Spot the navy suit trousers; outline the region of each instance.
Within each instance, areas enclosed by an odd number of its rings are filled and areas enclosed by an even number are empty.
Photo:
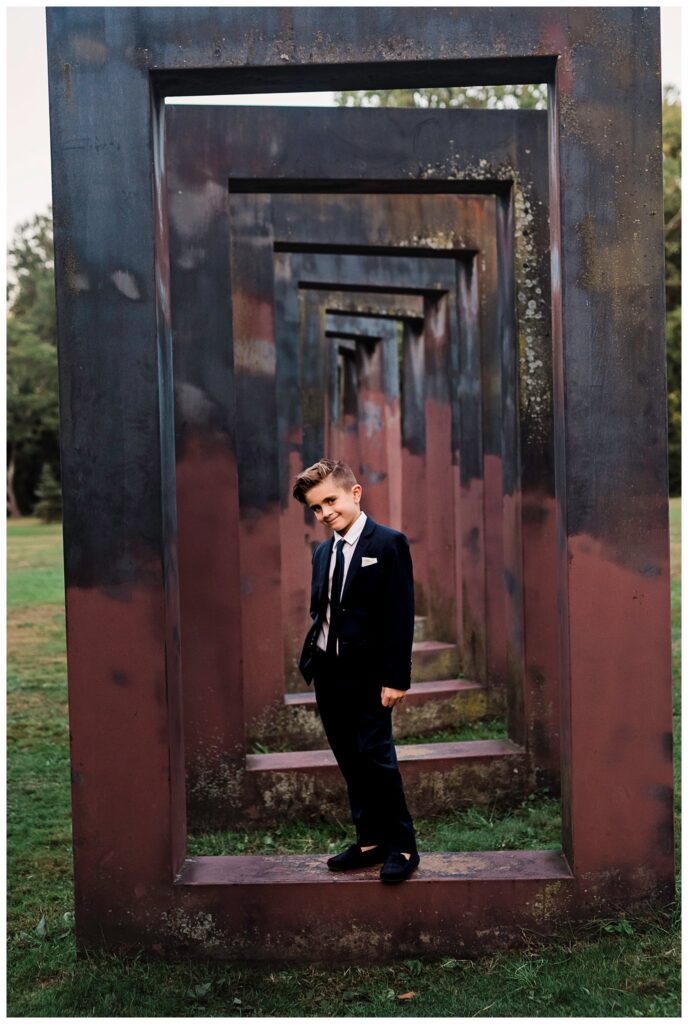
[[[328,655],[318,649],[313,680],[317,705],[328,741],[347,785],[352,817],[359,846],[384,845],[398,851],[415,852],[417,848],[414,826],[407,806],[392,733],[392,709],[381,704],[381,685],[348,667],[346,658]]]

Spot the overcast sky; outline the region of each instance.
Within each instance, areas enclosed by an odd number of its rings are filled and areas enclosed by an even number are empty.
[[[7,157],[7,239],[11,238],[17,224],[46,209],[51,200],[51,190],[45,16],[45,7],[8,7],[7,12]],[[681,40],[680,7],[662,7],[662,76],[664,84],[681,85],[680,41]],[[261,102],[330,105],[333,93],[302,94],[256,99]],[[228,101],[247,102],[247,97],[233,98],[211,97],[202,102]]]

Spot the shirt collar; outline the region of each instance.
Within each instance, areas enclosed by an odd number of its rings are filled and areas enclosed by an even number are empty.
[[[343,536],[336,531],[334,531],[334,543],[341,539],[351,544],[355,543],[363,530],[367,518],[366,513],[362,511],[345,536]]]

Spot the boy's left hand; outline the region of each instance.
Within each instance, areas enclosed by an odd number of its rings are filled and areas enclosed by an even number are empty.
[[[386,707],[393,707],[398,703],[404,700],[407,691],[388,687],[382,687],[381,696],[382,705]]]

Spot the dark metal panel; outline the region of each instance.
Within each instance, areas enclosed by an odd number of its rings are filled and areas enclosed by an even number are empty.
[[[456,521],[455,506],[460,500],[460,492],[454,491],[453,468],[455,453],[452,449],[451,336],[450,323],[452,312],[446,295],[438,299],[425,297],[424,357],[425,478],[427,585],[427,602],[432,639],[452,642],[457,640],[456,575],[455,547],[462,544],[462,536],[455,533]],[[480,433],[471,429],[466,431],[461,443],[470,446],[480,444]],[[490,627],[484,619],[480,624],[485,635]],[[485,340],[488,349],[490,340],[486,335]]]
[[[232,328],[237,425],[235,437],[239,502],[239,545],[244,727],[265,709],[264,694],[272,694],[283,687],[280,567],[281,569],[279,483],[277,452],[276,353],[274,322],[274,285],[272,267],[272,231],[273,213],[269,195],[262,195],[250,204],[239,204],[235,198],[230,200],[230,266],[232,301]],[[216,548],[227,542],[222,535],[208,538]],[[222,674],[223,689],[228,689],[228,679]]]
[[[480,288],[475,260],[457,265],[457,304],[463,312],[460,339],[461,363],[457,377],[457,400],[460,422],[455,452],[458,466],[459,528],[462,539],[461,603],[463,618],[463,658],[464,674],[471,678],[486,678],[486,639],[484,625],[486,614],[484,512],[484,483],[482,471],[483,425],[481,410],[481,353]],[[474,444],[465,444],[466,437],[477,438]]]
[[[412,553],[416,591],[416,606],[419,615],[427,616],[428,610],[427,584],[428,564],[426,539],[426,518],[425,457],[426,440],[424,408],[425,351],[424,336],[425,324],[405,319],[403,323],[403,371],[402,392],[403,396],[401,429],[402,451],[402,530],[408,537]],[[461,570],[462,566],[461,545],[456,543],[454,569],[456,586],[455,591],[456,607],[457,647],[461,654],[461,672],[465,674],[463,646]],[[454,525],[454,537],[460,537],[460,522]],[[453,493],[458,493],[456,481],[452,480]],[[457,349],[458,337],[454,337],[452,349]],[[454,509],[458,510],[459,502],[454,502]],[[452,465],[452,474],[456,476],[456,469]],[[451,451],[456,452],[454,444]]]
[[[91,44],[94,26],[102,23],[123,61],[143,70],[151,69],[167,95],[285,90],[296,88],[371,88],[394,72],[394,86],[522,82],[541,82],[553,74],[553,60],[569,33],[575,37],[575,26],[568,27],[569,10],[564,9],[555,20],[546,11],[515,9],[505,18],[503,12],[483,8],[435,9],[430,19],[425,8],[361,8],[356,18],[342,18],[339,9],[295,7],[230,8],[201,6],[192,8],[105,8],[94,14],[90,8],[61,8],[61,25],[73,44],[64,56],[102,63],[104,51]],[[552,30],[561,24],[560,37],[552,39]]]
[[[552,704],[558,716],[540,711],[538,717],[527,715],[533,704],[527,675],[523,678],[523,666],[528,671],[532,644],[526,640],[525,621],[526,601],[524,591],[531,582],[524,563],[531,554],[531,534],[522,528],[523,494],[527,487],[522,468],[519,438],[519,417],[521,398],[518,361],[512,357],[518,345],[518,326],[515,287],[515,216],[512,202],[500,195],[496,205],[496,247],[497,273],[504,300],[500,307],[498,331],[501,338],[500,367],[500,432],[503,486],[503,578],[505,641],[503,676],[505,683],[505,706],[509,736],[520,736],[534,752],[534,761],[551,786],[556,789],[559,772],[558,758],[553,772],[545,756],[557,748],[559,703],[552,691]],[[529,234],[531,263],[546,263],[547,245],[545,217],[541,216],[531,219]],[[539,306],[522,308],[520,322],[524,326],[536,319],[545,320],[542,298]],[[541,628],[527,631],[537,637],[546,632],[547,615],[540,618]],[[545,161],[543,153],[540,177],[533,183],[541,185],[544,196]],[[548,280],[544,266],[539,273],[534,265],[532,270],[543,284]],[[547,561],[553,584],[553,543]],[[527,367],[522,377],[527,387],[531,381]],[[539,245],[534,245],[534,232],[539,226],[541,237],[535,236]],[[547,571],[539,565],[540,581]],[[533,615],[529,622],[539,621]],[[551,430],[547,439],[551,442]],[[551,641],[555,646],[556,636]]]
[[[500,329],[509,314],[505,308],[504,283],[498,275],[498,258],[496,202],[485,205],[480,252],[476,260],[480,303],[481,333],[481,356],[482,466],[484,507],[485,563],[486,567],[485,588],[486,609],[485,624],[486,650],[486,678],[494,695],[499,694],[506,713],[505,689],[507,673],[506,655],[507,649],[506,598],[504,552],[504,479],[502,388],[502,366],[504,339]],[[507,361],[513,365],[515,353],[513,347],[507,350]],[[514,479],[518,479],[518,467],[511,467],[510,474]],[[520,619],[515,628],[523,628]],[[519,729],[518,740],[524,739]]]
[[[239,502],[239,474],[236,444],[235,360],[232,333],[232,292],[221,284],[230,280],[230,250],[228,242],[228,204],[225,189],[207,185],[212,172],[212,152],[198,151],[195,168],[206,184],[201,203],[180,177],[173,138],[168,135],[170,283],[173,307],[174,376],[177,507],[178,511],[180,598],[184,638],[182,652],[187,803],[191,811],[213,786],[217,801],[223,798],[218,782],[212,783],[217,758],[222,753],[223,772],[227,761],[240,764],[245,754],[242,672],[242,640]],[[222,538],[222,542],[209,544],[207,538]],[[217,679],[222,685],[208,686],[210,679]]]

